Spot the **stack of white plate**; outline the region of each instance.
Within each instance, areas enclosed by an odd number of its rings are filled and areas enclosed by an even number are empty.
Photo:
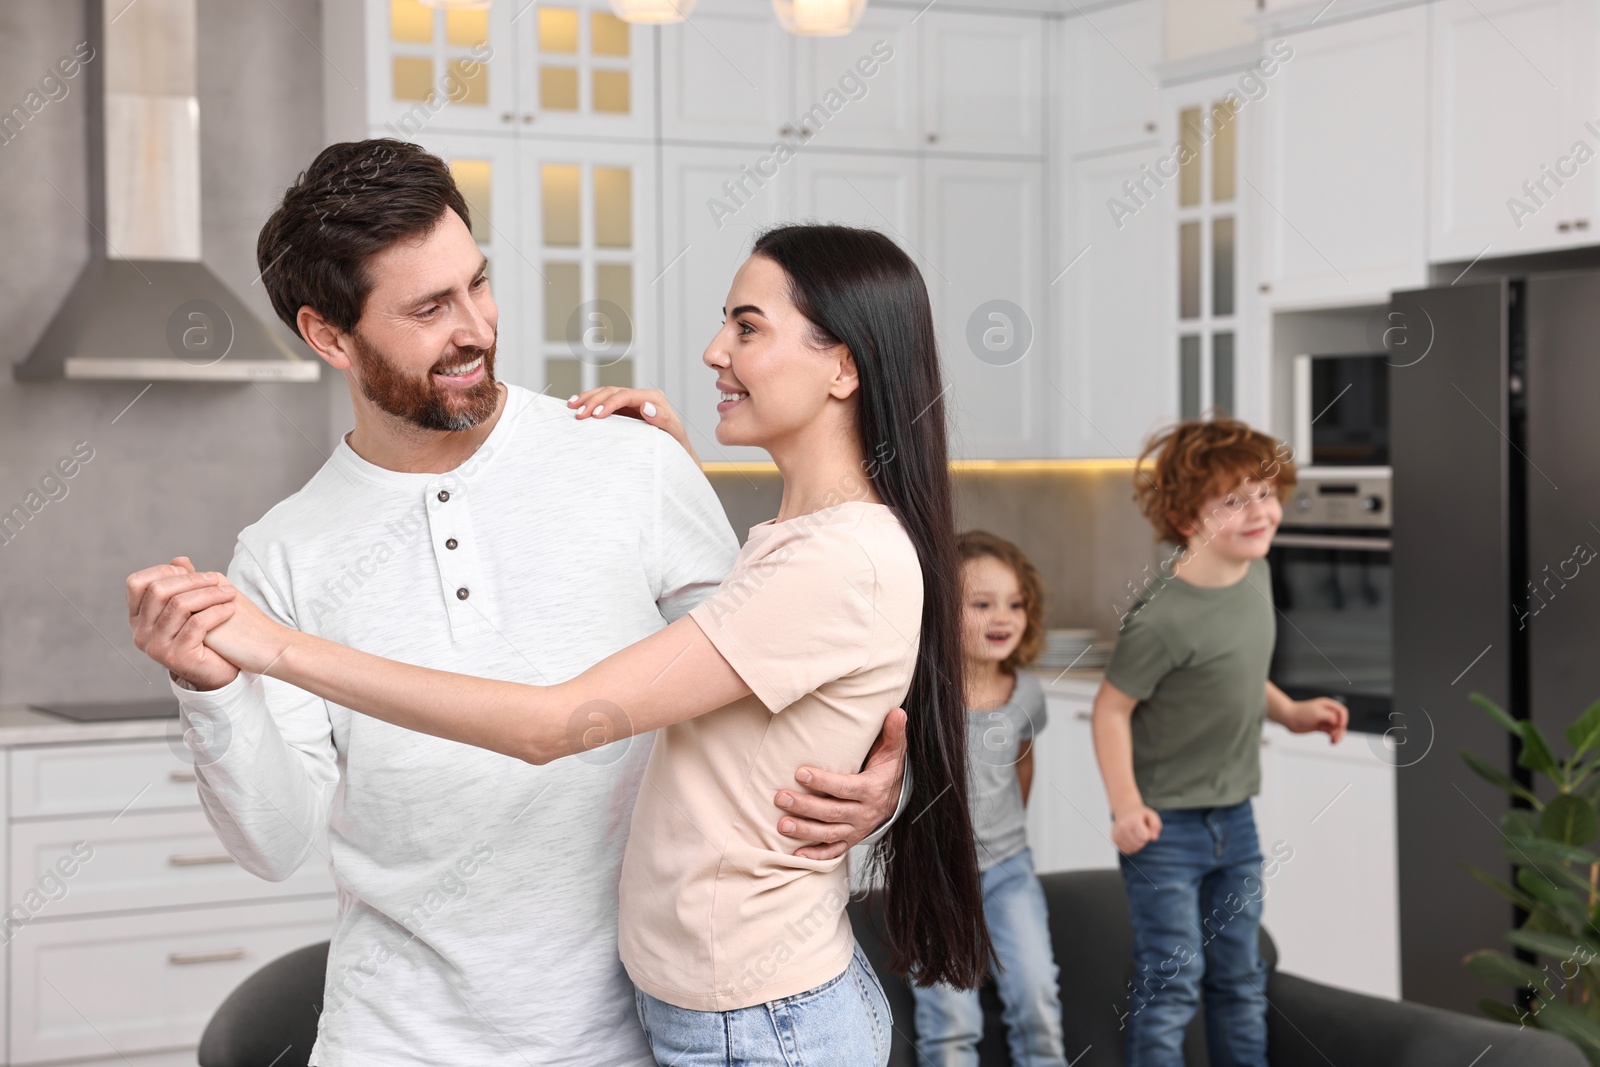
[[[1046,645],[1033,666],[1064,670],[1069,668],[1084,669],[1104,668],[1109,659],[1110,645],[1097,642],[1097,632],[1092,629],[1053,629],[1046,632]]]

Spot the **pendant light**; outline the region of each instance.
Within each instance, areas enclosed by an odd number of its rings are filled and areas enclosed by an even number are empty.
[[[639,24],[660,24],[681,23],[691,15],[698,0],[609,0],[614,13],[625,22]]]
[[[779,21],[788,32],[801,36],[842,36],[851,32],[857,25],[866,7],[867,0],[772,0],[772,5]]]

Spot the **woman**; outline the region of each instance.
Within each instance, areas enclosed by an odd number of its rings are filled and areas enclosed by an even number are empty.
[[[857,769],[881,727],[884,707],[906,706],[913,817],[897,819],[882,847],[891,965],[919,981],[971,988],[987,973],[990,957],[967,807],[956,544],[947,469],[941,381],[926,288],[910,258],[878,232],[830,226],[790,226],[764,234],[732,282],[722,327],[704,354],[721,390],[719,443],[764,447],[785,480],[779,515],[755,527],[727,581],[688,615],[560,685],[538,687],[466,677],[388,661],[279,627],[243,598],[206,643],[244,669],[270,674],[355,710],[409,728],[541,763],[584,750],[583,724],[599,714],[631,734],[660,729],[636,806],[621,879],[620,952],[636,988],[640,1018],[658,1061],[683,1065],[853,1065],[888,1062],[888,1002],[849,931],[843,861],[796,857],[763,816],[766,799],[801,755],[838,771]],[[639,394],[606,396],[672,430],[677,422]]]

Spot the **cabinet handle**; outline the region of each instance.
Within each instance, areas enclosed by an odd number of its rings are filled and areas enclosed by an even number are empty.
[[[936,144],[939,140],[939,135],[934,132],[929,132],[926,137],[927,144]]]
[[[515,116],[513,112],[502,112],[501,118],[502,122],[511,123],[515,121]]]
[[[1153,121],[1147,121],[1144,125],[1145,132],[1150,133],[1156,133],[1158,128],[1157,123]]]
[[[172,770],[169,775],[169,780],[175,783],[191,783],[197,781],[197,774],[192,770]]]
[[[800,128],[800,134],[803,138],[808,139],[813,136],[813,132],[808,125],[802,125]]]
[[[793,126],[789,124],[784,124],[779,131],[781,137],[789,137],[795,135],[795,130]]]
[[[1566,221],[1562,221],[1557,224],[1558,232],[1564,233],[1569,232],[1572,228],[1572,223]]]
[[[1080,721],[1092,721],[1092,712],[1080,710],[1075,713],[1075,718]]]
[[[1574,221],[1573,225],[1575,229],[1582,231],[1583,230],[1587,230],[1589,226],[1589,219],[1579,219]]]
[[[1261,293],[1266,294],[1271,292],[1271,283],[1263,282],[1258,284],[1258,291]]]
[[[535,113],[523,113],[522,120],[524,124],[531,124],[535,122],[536,118]]]
[[[231,863],[235,862],[234,858],[225,852],[220,854],[195,854],[187,855],[177,854],[169,856],[169,865],[176,867],[182,867]]]
[[[175,965],[185,965],[236,960],[244,958],[246,954],[245,949],[241,948],[230,949],[208,952],[182,953],[169,953],[169,963]]]

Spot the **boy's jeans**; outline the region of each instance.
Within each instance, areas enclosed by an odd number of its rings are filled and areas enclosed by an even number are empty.
[[[1009,1038],[1011,1061],[1016,1067],[1064,1067],[1062,1024],[1057,982],[1058,970],[1053,956],[1044,895],[1034,871],[1030,849],[1024,850],[982,873],[980,879],[986,923],[1003,970],[996,977]],[[915,986],[918,1067],[977,1067],[977,1045],[982,1035],[984,1021],[978,993],[938,985],[925,988]]]
[[[1250,800],[1230,807],[1161,810],[1162,829],[1159,838],[1120,862],[1134,929],[1134,977],[1127,1017],[1127,1067],[1183,1067],[1183,1035],[1204,993],[1207,1044],[1211,1067],[1266,1067],[1266,968],[1259,955],[1258,937],[1264,892],[1260,850]]]

